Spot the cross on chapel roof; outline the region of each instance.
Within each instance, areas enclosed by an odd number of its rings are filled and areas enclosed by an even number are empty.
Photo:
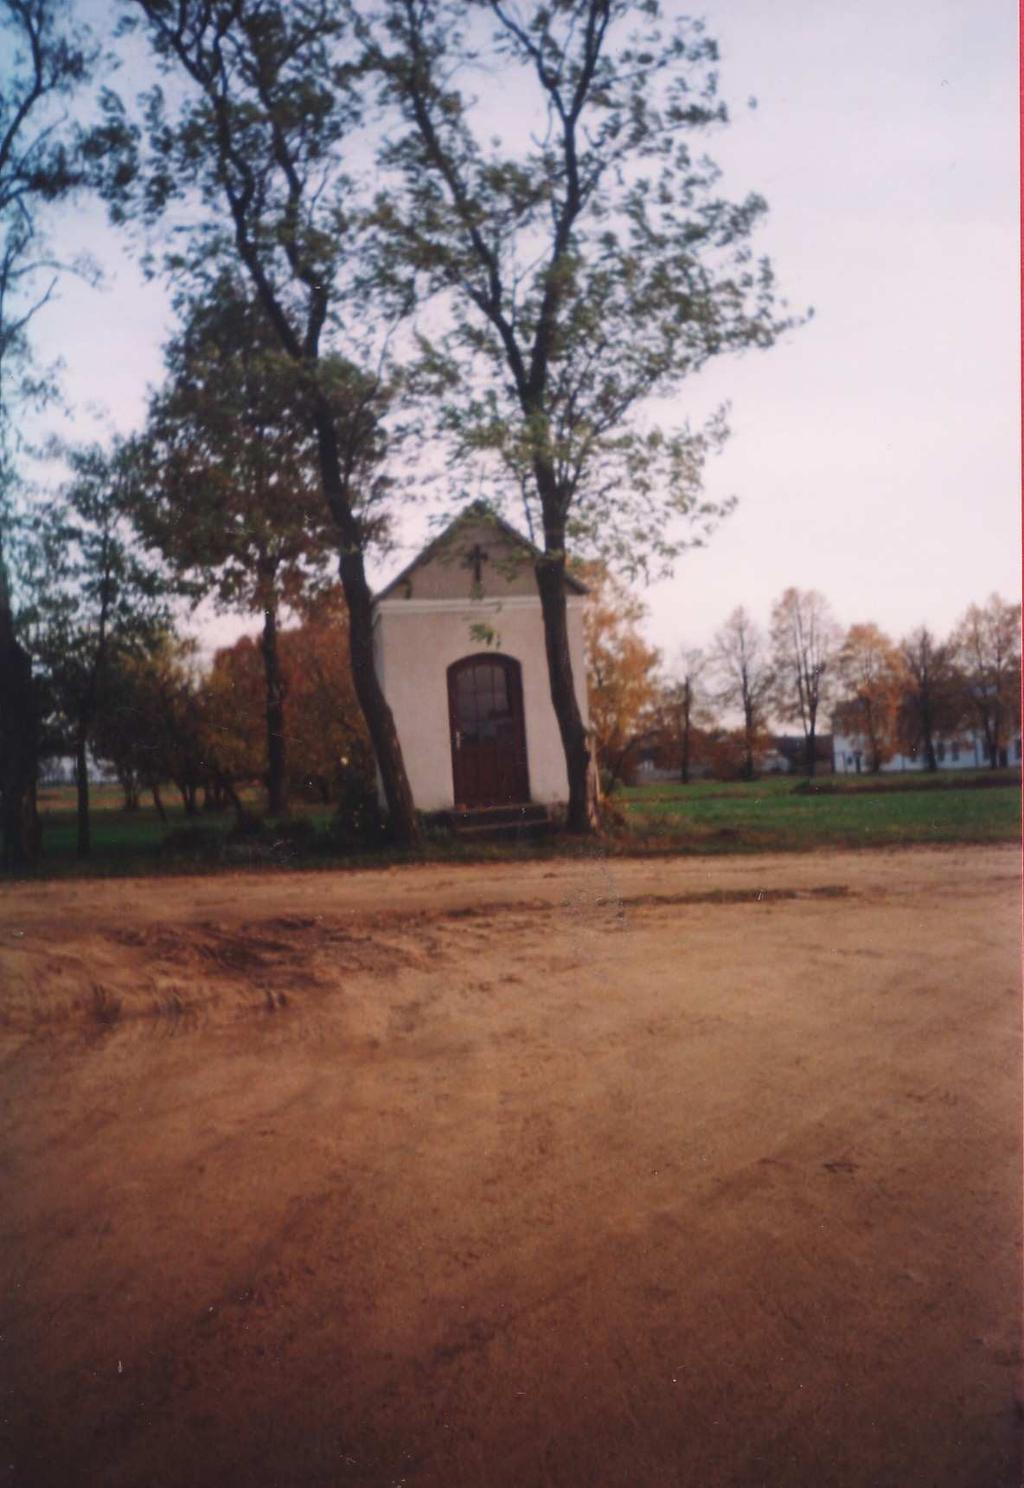
[[[506,557],[514,568],[518,558],[524,570],[532,571],[534,564],[542,555],[538,548],[496,513],[485,501],[473,501],[397,575],[375,597],[374,602],[413,596],[413,577],[416,571],[434,562],[459,557],[461,567],[474,569],[472,599],[481,598],[480,588],[483,578],[483,563],[490,562],[490,572],[502,573]],[[566,591],[571,594],[586,595],[589,590],[574,574],[567,572],[565,576]],[[498,555],[480,545],[480,528],[487,528],[493,535],[490,543]],[[472,546],[463,549],[458,546],[460,529],[472,529],[465,536],[472,539]]]

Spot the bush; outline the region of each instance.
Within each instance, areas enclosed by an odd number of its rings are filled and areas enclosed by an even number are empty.
[[[327,830],[328,844],[333,848],[344,850],[371,848],[383,845],[387,839],[385,820],[379,803],[375,786],[362,773],[350,772],[341,777],[338,783],[338,804]]]
[[[316,835],[316,826],[306,816],[265,821],[258,824],[255,833],[247,829],[240,833],[232,832],[232,838],[239,837],[246,838],[256,836],[262,842],[268,845],[288,846],[297,849],[307,848],[312,845]]]
[[[164,837],[161,843],[161,852],[167,856],[209,859],[218,859],[222,856],[225,843],[225,836],[222,830],[214,826],[199,824],[190,824],[170,831]]]

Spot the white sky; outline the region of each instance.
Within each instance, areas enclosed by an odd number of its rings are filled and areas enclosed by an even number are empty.
[[[709,496],[738,495],[740,506],[705,549],[683,557],[673,578],[648,589],[648,633],[670,664],[683,645],[704,644],[737,603],[766,623],[772,600],[789,584],[822,589],[843,623],[872,618],[897,637],[923,620],[945,631],[969,603],[997,590],[1015,600],[1020,594],[1018,211],[1016,20],[1008,0],[717,0],[702,10],[720,44],[722,85],[734,122],[707,142],[733,197],[754,189],[767,196],[771,212],[754,248],[771,256],[781,289],[795,311],[813,305],[816,317],[772,350],[713,365],[678,398],[679,413],[697,420],[723,400],[731,401],[732,439],[708,471]],[[77,438],[105,426],[127,432],[142,418],[146,385],[160,380],[160,346],[171,325],[162,289],[141,276],[97,208],[85,205],[57,224],[62,247],[91,250],[107,269],[106,290],[69,285],[39,319],[34,337],[43,358],[62,357]],[[404,534],[413,547],[424,529],[412,517]],[[94,17],[102,5],[87,0],[81,10]]]

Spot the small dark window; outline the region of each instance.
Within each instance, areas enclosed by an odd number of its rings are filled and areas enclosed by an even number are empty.
[[[960,758],[960,748],[958,742],[953,742],[951,746],[951,760],[954,762],[958,762]]]
[[[945,759],[945,743],[940,741],[936,747],[936,757],[939,762],[943,762]]]

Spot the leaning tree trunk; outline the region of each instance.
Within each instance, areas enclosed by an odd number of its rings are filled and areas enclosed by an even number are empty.
[[[373,652],[372,594],[365,573],[362,531],[348,500],[343,479],[336,432],[329,406],[323,401],[314,409],[322,483],[327,503],[340,531],[339,574],[348,610],[350,658],[354,688],[368,730],[385,797],[392,837],[402,847],[417,844],[420,835],[414,802],[393,717],[377,675]]]
[[[591,834],[598,828],[596,774],[588,732],[581,715],[576,695],[569,647],[565,576],[564,537],[556,533],[554,542],[549,535],[548,548],[556,548],[557,556],[547,553],[537,560],[536,573],[541,602],[551,697],[565,753],[569,790],[567,828],[572,833]]]
[[[267,777],[268,811],[271,816],[284,816],[287,812],[286,748],[284,730],[284,686],[281,674],[278,643],[278,621],[276,596],[271,591],[264,608],[264,624],[261,640],[265,679],[265,707],[267,750]]]
[[[4,626],[6,633],[0,641],[0,826],[0,862],[6,871],[29,867],[38,854],[39,833],[35,789],[37,766],[37,709],[30,657],[9,628]]]

